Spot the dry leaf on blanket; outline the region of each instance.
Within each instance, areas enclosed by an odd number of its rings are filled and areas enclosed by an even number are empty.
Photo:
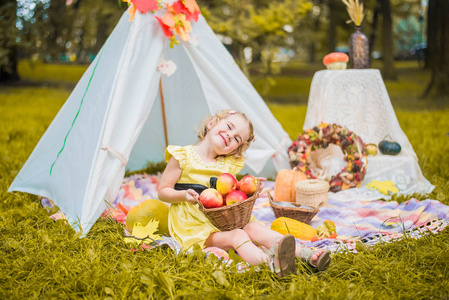
[[[399,191],[394,182],[390,181],[391,180],[385,181],[372,180],[371,182],[366,185],[366,186],[369,190],[373,190],[377,189],[380,193],[387,195],[389,195],[390,192],[394,194],[398,193],[398,191]]]

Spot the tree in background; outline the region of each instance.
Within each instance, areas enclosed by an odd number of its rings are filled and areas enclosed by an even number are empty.
[[[428,62],[432,72],[431,80],[423,96],[436,99],[438,102],[449,99],[449,1],[445,0],[430,0],[428,10],[428,27],[429,37],[434,35],[434,38],[428,40],[428,49],[430,50],[428,53],[429,60]]]
[[[70,41],[69,34],[70,28],[73,18],[73,10],[65,6],[65,1],[35,0],[30,1],[20,1],[20,7],[17,14],[18,18],[18,26],[20,30],[18,34],[22,48],[22,55],[29,58],[49,61],[56,60],[65,52],[67,43]]]
[[[436,1],[429,1],[427,9],[427,45],[426,49],[425,68],[428,69],[432,69],[434,62],[435,58],[437,31],[436,33],[437,27],[437,21],[435,17],[437,13],[436,11],[437,7]]]
[[[376,45],[380,44],[383,65],[382,72],[385,79],[396,80],[397,76],[394,64],[395,56],[400,57],[410,57],[410,49],[422,39],[421,30],[418,25],[420,9],[420,5],[419,1],[413,0],[375,0],[374,2],[370,1],[372,12],[371,34],[369,40],[370,51],[371,53],[376,49]],[[381,23],[380,29],[378,26],[380,17]]]
[[[18,49],[16,39],[17,34],[16,21],[17,2],[13,0],[0,0],[0,82],[19,80],[19,76],[17,70],[18,57],[17,55]]]
[[[347,13],[345,7],[341,1],[342,0],[324,0],[324,5],[327,5],[327,12],[328,10],[327,17],[328,21],[327,26],[328,27],[327,34],[327,52],[334,52],[339,42],[338,35],[340,31],[348,27],[346,23],[347,19]],[[340,33],[344,39],[349,39],[349,30],[348,33],[343,35]]]
[[[297,23],[293,34],[295,39],[296,51],[300,57],[312,63],[319,61],[328,53],[336,51],[336,47],[347,47],[350,33],[350,28],[346,23],[348,16],[344,4],[339,0],[312,0],[312,9],[307,12],[306,16]]]
[[[70,33],[71,37],[71,45],[70,50],[77,57],[80,62],[87,62],[91,61],[93,56],[97,54],[114,28],[127,6],[125,3],[108,0],[73,0],[70,5],[74,10],[74,18],[72,24]]]
[[[240,66],[243,72],[249,77],[250,73],[247,66],[253,61],[260,59],[263,68],[258,70],[263,77],[271,76],[277,72],[273,63],[274,58],[279,52],[281,48],[292,48],[295,42],[292,37],[292,33],[296,25],[305,15],[307,11],[311,9],[311,4],[306,0],[287,0],[283,1],[253,0],[227,0],[223,1],[209,1],[201,7],[202,13],[208,21],[215,33],[223,37],[223,41],[228,47]]]
[[[394,49],[393,30],[393,26],[391,12],[391,7],[390,0],[379,0],[381,4],[380,5],[380,9],[382,16],[382,43],[383,65],[383,70],[382,74],[385,79],[396,80],[397,76],[396,71],[394,65]]]
[[[423,43],[424,39],[422,32],[422,23],[421,6],[414,0],[407,0],[413,2],[401,1],[400,5],[396,4],[396,7],[392,8],[397,19],[393,28],[395,47],[395,55],[398,57],[409,57],[413,54],[412,52],[419,44]]]
[[[123,12],[128,7],[124,4],[119,6],[116,1],[106,0],[67,0],[63,1],[49,0],[18,0],[16,8],[0,15],[10,17],[6,25],[1,28],[15,38],[9,39],[20,46],[19,51],[22,58],[31,58],[31,60],[56,61],[54,62],[67,61],[89,63],[104,43],[116,24]],[[6,40],[6,35],[2,33],[2,40]],[[16,3],[15,1],[8,0],[7,2]],[[5,22],[4,18],[0,21]]]

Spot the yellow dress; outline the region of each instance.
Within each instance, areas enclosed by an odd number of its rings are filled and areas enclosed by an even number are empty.
[[[165,160],[167,163],[172,156],[177,160],[182,170],[181,175],[177,183],[183,183],[200,184],[209,187],[210,177],[217,177],[223,173],[237,174],[243,167],[244,163],[243,159],[239,159],[232,156],[222,157],[218,157],[216,162],[206,162],[202,160],[192,145],[183,147],[177,146],[168,146],[165,153]],[[189,249],[192,245],[197,244],[203,249],[204,243],[211,233],[221,231],[214,226],[199,208],[197,203],[193,205],[185,201],[182,202],[171,204],[169,212],[169,230],[171,235],[180,245],[185,250]]]

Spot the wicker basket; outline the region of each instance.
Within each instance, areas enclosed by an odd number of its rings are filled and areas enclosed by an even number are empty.
[[[323,202],[324,206],[328,206],[328,199],[329,183],[326,181],[318,179],[310,179],[301,181],[295,184],[296,198],[296,204],[317,208],[319,204]]]
[[[198,201],[200,210],[202,211],[211,222],[216,227],[221,231],[228,231],[244,227],[250,220],[254,204],[259,195],[259,188],[261,183],[259,179],[257,188],[256,193],[243,201],[231,205],[215,208],[205,208],[200,201]]]
[[[269,201],[274,213],[277,218],[282,217],[286,217],[297,220],[304,223],[309,224],[315,215],[318,213],[319,209],[324,203],[322,202],[314,209],[299,208],[300,204],[290,203],[298,207],[285,207],[275,204],[277,203],[273,198],[270,192],[268,192]]]

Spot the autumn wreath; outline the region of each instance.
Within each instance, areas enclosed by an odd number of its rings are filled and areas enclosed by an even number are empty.
[[[329,182],[330,187],[329,191],[336,192],[346,189],[360,186],[366,173],[366,164],[365,166],[361,158],[366,157],[365,146],[361,138],[346,128],[335,124],[322,123],[312,129],[308,129],[296,139],[288,149],[289,158],[291,167],[300,170],[306,174],[308,178],[312,179],[316,178],[309,168],[309,164],[307,160],[310,153],[315,150],[327,148],[329,144],[334,144],[341,147],[347,166],[341,170],[341,172],[331,178]]]

